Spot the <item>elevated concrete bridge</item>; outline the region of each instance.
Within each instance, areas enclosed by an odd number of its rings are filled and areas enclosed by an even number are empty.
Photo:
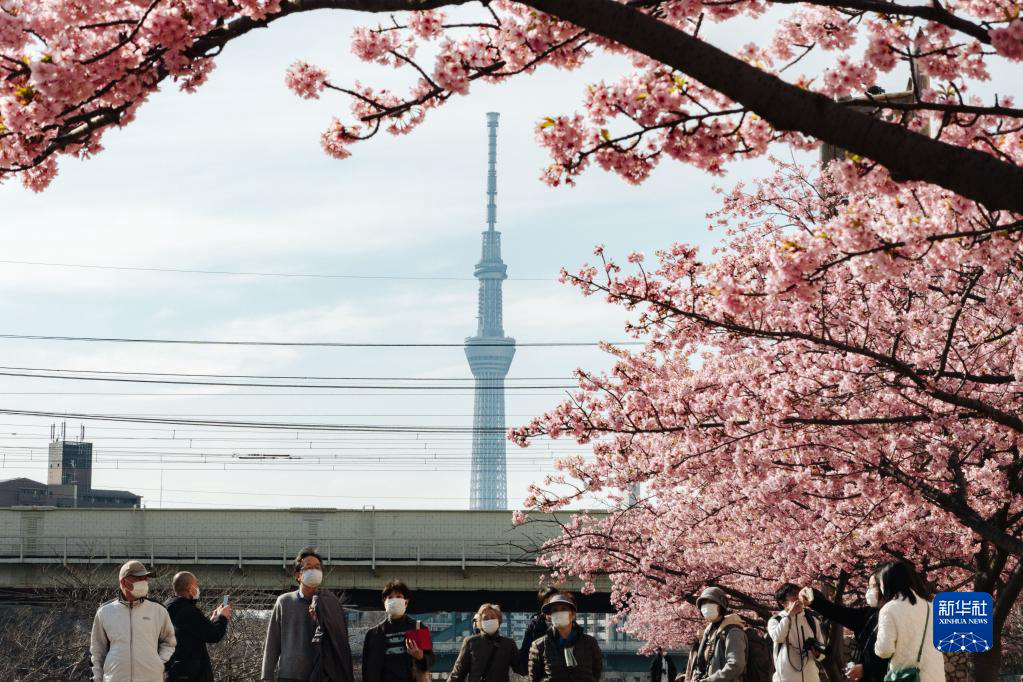
[[[237,591],[283,591],[294,584],[288,566],[301,547],[317,546],[327,563],[325,586],[346,593],[355,607],[379,609],[379,589],[388,578],[401,577],[415,590],[414,606],[421,611],[473,611],[483,601],[496,601],[509,610],[534,610],[534,595],[544,571],[534,563],[539,545],[559,531],[556,523],[533,523],[515,528],[507,511],[399,511],[302,508],[285,510],[131,509],[125,510],[18,507],[0,510],[0,587],[17,590],[61,589],[72,586],[112,584],[116,579],[114,571],[126,558],[140,558],[166,579],[177,570],[190,570],[201,575],[205,586]],[[608,585],[601,584],[596,595],[580,595],[580,610],[597,613],[609,611]]]

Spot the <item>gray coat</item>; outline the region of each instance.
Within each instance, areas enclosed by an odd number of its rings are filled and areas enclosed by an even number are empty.
[[[737,614],[728,614],[716,628],[713,623],[705,629],[699,645],[691,657],[687,677],[688,682],[694,682],[698,679],[702,682],[735,682],[741,678],[745,670],[746,660],[747,639],[742,620]]]
[[[461,647],[447,682],[464,682],[468,676],[468,682],[477,682],[485,677],[487,682],[509,682],[509,668],[520,675],[526,675],[526,669],[519,664],[517,647],[512,639],[498,635],[489,636],[482,634],[477,634],[463,639]]]

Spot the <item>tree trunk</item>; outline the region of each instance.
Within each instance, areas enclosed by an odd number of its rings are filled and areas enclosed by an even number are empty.
[[[972,662],[972,677],[975,682],[997,682],[1000,672],[1002,655],[1001,646],[1001,638],[998,632],[996,632],[994,645],[989,651],[981,653],[971,654]]]

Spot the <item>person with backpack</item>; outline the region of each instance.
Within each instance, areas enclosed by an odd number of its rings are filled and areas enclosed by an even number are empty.
[[[519,662],[517,647],[512,639],[499,635],[502,619],[501,608],[495,604],[486,603],[479,608],[473,620],[474,625],[480,633],[464,638],[447,682],[464,682],[467,676],[471,682],[509,682],[509,669],[520,675],[525,675],[527,671]]]
[[[826,644],[819,640],[821,628],[813,615],[804,610],[805,605],[799,598],[800,587],[790,582],[786,582],[775,591],[775,599],[782,610],[768,619],[767,628],[773,644],[773,654],[774,668],[773,682],[819,682],[820,674],[817,663],[823,657]]]
[[[888,669],[888,661],[876,655],[873,648],[876,640],[880,597],[876,576],[870,575],[864,596],[865,606],[847,606],[840,603],[830,601],[823,593],[810,587],[804,587],[800,592],[800,601],[823,618],[839,624],[852,632],[856,645],[845,675],[853,682],[883,682]]]
[[[912,678],[911,669],[916,669],[918,682],[945,682],[944,657],[933,645],[933,622],[930,592],[910,562],[902,560],[883,564],[876,573],[882,605],[878,617],[877,635],[874,650],[879,657],[889,660],[889,670],[907,674],[907,680]]]
[[[726,593],[720,587],[707,587],[695,602],[703,617],[708,623],[695,649],[691,654],[686,673],[686,682],[736,682],[750,679],[743,674],[747,672],[748,641],[744,622],[738,614],[728,613]]]

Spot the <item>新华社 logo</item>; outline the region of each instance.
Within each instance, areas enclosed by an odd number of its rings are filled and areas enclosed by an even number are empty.
[[[992,648],[994,635],[993,620],[994,605],[992,596],[984,592],[941,592],[933,600],[933,643],[936,649],[945,653],[984,652]]]

